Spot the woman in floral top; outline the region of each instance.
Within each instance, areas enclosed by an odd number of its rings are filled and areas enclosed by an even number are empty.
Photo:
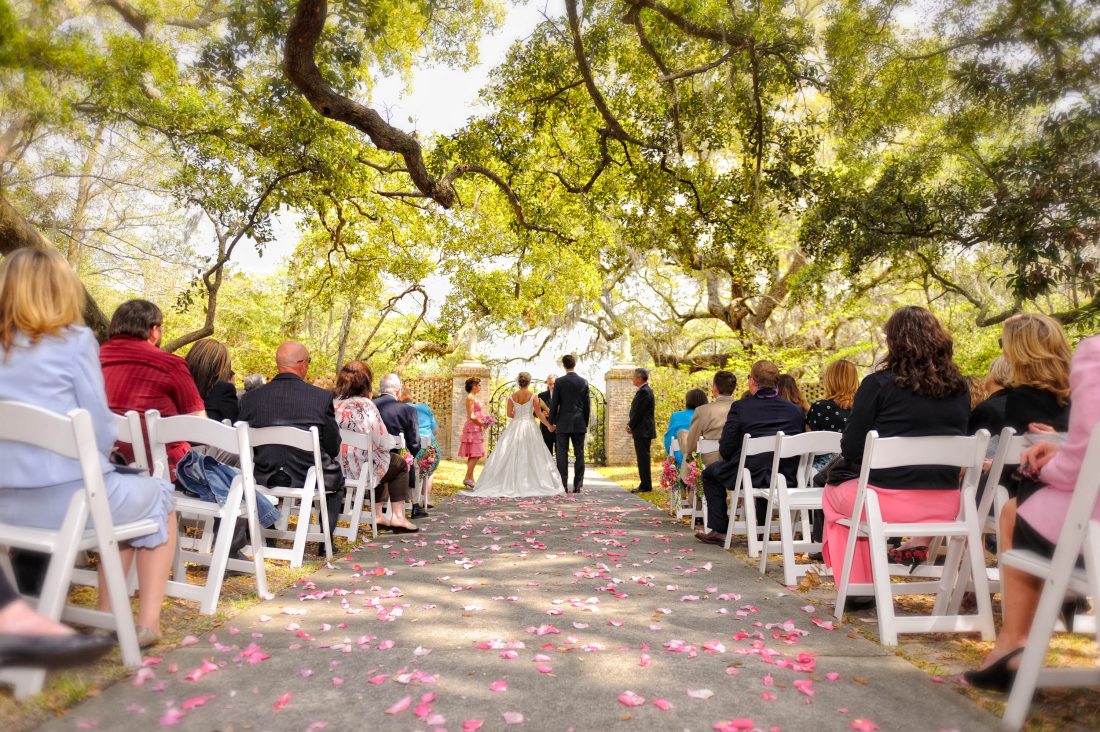
[[[337,422],[340,428],[370,436],[372,445],[370,464],[366,464],[368,457],[367,451],[346,444],[341,447],[340,464],[346,479],[355,481],[363,470],[370,470],[376,481],[375,494],[376,518],[378,527],[391,527],[395,533],[415,533],[419,529],[405,517],[405,504],[409,490],[408,465],[396,451],[391,451],[389,434],[376,407],[368,397],[372,387],[372,373],[370,367],[362,361],[354,360],[347,363],[338,374],[335,392],[334,408]],[[383,516],[382,509],[387,499],[391,502],[391,512],[387,518]]]

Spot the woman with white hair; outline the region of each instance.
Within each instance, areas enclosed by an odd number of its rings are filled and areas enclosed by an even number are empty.
[[[494,450],[489,456],[475,488],[462,494],[477,497],[501,497],[512,498],[561,495],[563,491],[560,476],[553,458],[546,449],[538,426],[540,422],[552,432],[555,428],[550,424],[539,400],[530,389],[531,375],[522,371],[517,378],[517,388],[508,398],[507,411],[510,422],[501,435]]]

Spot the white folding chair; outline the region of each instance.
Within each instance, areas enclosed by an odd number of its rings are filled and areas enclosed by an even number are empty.
[[[1004,713],[1004,723],[1013,730],[1023,727],[1036,687],[1100,687],[1100,655],[1096,658],[1093,666],[1088,668],[1047,668],[1043,665],[1066,593],[1071,591],[1082,596],[1100,597],[1100,523],[1093,516],[1100,491],[1100,424],[1093,429],[1053,557],[1048,558],[1034,552],[1014,548],[1001,555],[1000,564],[1042,579],[1044,584],[1028,638]],[[1084,556],[1084,569],[1075,568],[1079,554]],[[1094,623],[1093,632],[1100,643],[1100,632]]]
[[[39,599],[28,598],[39,613],[55,621],[62,620],[116,630],[123,662],[128,667],[138,667],[142,660],[119,552],[119,543],[156,532],[159,528],[154,520],[145,520],[115,525],[112,520],[91,415],[87,410],[77,409],[62,416],[31,405],[10,401],[0,401],[0,441],[9,441],[42,448],[79,462],[85,489],[73,494],[60,528],[56,530],[36,529],[8,523],[0,523],[0,565],[14,585],[14,576],[7,549],[17,548],[40,552],[51,556]],[[66,605],[77,553],[84,550],[96,550],[104,573],[112,611],[108,612]],[[13,685],[18,699],[40,692],[46,673],[41,669],[8,668],[0,670],[0,682]]]
[[[746,466],[746,459],[752,456],[771,453],[776,445],[774,435],[754,438],[747,434],[743,438],[734,488],[730,493],[729,520],[724,547],[730,548],[734,534],[744,535],[747,540],[749,557],[754,558],[758,557],[762,547],[761,530],[756,513],[755,498],[768,499],[768,488],[763,486],[754,486],[750,470]]]
[[[118,442],[130,444],[133,454],[133,459],[130,464],[131,467],[137,468],[151,474],[151,470],[148,460],[145,440],[142,430],[141,416],[137,411],[131,410],[124,415],[114,415],[115,419],[118,437]]]
[[[167,444],[179,442],[206,445],[236,456],[241,460],[239,474],[234,478],[224,505],[174,491],[174,504],[178,516],[196,518],[200,535],[190,540],[181,529],[174,557],[173,576],[167,587],[167,595],[200,602],[200,613],[213,614],[216,610],[227,568],[255,574],[257,594],[262,598],[268,597],[264,560],[265,546],[257,510],[252,457],[247,424],[243,422],[231,427],[207,418],[189,415],[163,417],[154,409],[146,412],[147,433],[156,472],[163,478],[167,464]],[[229,554],[237,520],[242,514],[247,519],[253,557],[250,562],[231,558]],[[207,565],[208,569],[205,584],[192,584],[187,581],[185,562]],[[214,532],[215,518],[220,528]]]
[[[687,498],[683,500],[684,508],[682,513],[677,515],[677,519],[684,515],[690,515],[692,520],[692,527],[701,520],[704,532],[709,531],[707,515],[707,507],[705,494],[702,488],[700,477],[700,483],[688,493]],[[702,455],[719,451],[719,441],[710,439],[700,439],[697,444],[695,453]],[[680,434],[686,434],[685,430]]]
[[[822,509],[823,488],[812,486],[814,457],[840,452],[841,433],[828,431],[813,431],[795,435],[786,435],[782,432],[776,433],[771,473],[768,492],[768,506],[764,518],[763,540],[759,569],[761,574],[766,574],[769,556],[773,551],[771,538],[773,514],[777,509],[780,529],[780,552],[782,556],[784,584],[793,586],[812,564],[799,565],[795,563],[794,552],[821,552],[821,543],[811,541],[810,511]],[[780,471],[781,460],[798,457],[799,461],[795,486],[788,486],[786,478]],[[799,516],[800,539],[795,538],[794,514]]]
[[[319,432],[315,426],[305,430],[287,426],[249,427],[249,440],[253,449],[268,445],[280,445],[312,454],[314,464],[308,469],[302,487],[282,487],[255,485],[258,492],[278,501],[282,515],[275,527],[261,529],[264,537],[292,541],[292,547],[267,547],[264,552],[267,559],[289,560],[291,568],[303,566],[306,541],[322,542],[327,560],[331,561],[332,557],[328,515],[326,507]],[[296,526],[294,530],[289,529],[289,518],[296,515]],[[315,508],[320,517],[318,523],[313,523],[312,515]]]
[[[876,431],[869,432],[866,439],[859,482],[851,516],[837,522],[850,528],[838,584],[836,616],[841,618],[848,593],[873,594],[876,600],[880,639],[883,645],[896,646],[898,633],[980,632],[984,640],[992,640],[995,635],[988,581],[985,571],[972,573],[978,608],[975,615],[951,614],[949,607],[962,567],[962,555],[966,552],[973,567],[984,567],[981,527],[975,502],[976,486],[989,436],[987,431],[981,430],[974,436],[947,436],[879,438]],[[963,469],[959,511],[955,520],[939,522],[885,522],[882,517],[877,494],[868,488],[870,470],[923,465],[950,466]],[[888,564],[886,538],[905,536],[948,537],[949,543],[944,566],[933,568],[938,578],[923,582],[891,583],[891,573],[910,576],[910,568]],[[893,595],[935,594],[937,598],[931,615],[896,617]],[[849,583],[857,538],[868,539],[873,582],[869,585]]]
[[[369,512],[369,521],[373,538],[377,538],[378,534],[375,497],[374,490],[377,485],[372,464],[373,454],[373,444],[370,436],[341,428],[340,433],[342,444],[365,451],[366,455],[358,477],[354,480],[345,480],[345,506],[340,518],[348,521],[349,527],[337,527],[334,533],[339,536],[343,536],[353,542],[357,541],[359,528],[366,499],[369,496],[369,504],[365,507]]]

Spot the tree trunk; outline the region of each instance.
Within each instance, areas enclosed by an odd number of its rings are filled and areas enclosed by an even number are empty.
[[[9,203],[0,191],[0,255],[5,256],[21,248],[28,247],[39,249],[50,249],[54,246]],[[85,299],[84,318],[87,325],[93,330],[100,341],[106,338],[109,321],[90,294],[85,289]]]

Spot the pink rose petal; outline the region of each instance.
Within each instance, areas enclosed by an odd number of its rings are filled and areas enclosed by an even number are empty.
[[[626,691],[618,696],[618,701],[625,706],[634,707],[643,705],[646,701],[645,697],[639,695],[632,691]]]
[[[293,694],[289,693],[285,693],[278,698],[274,705],[274,709],[277,711],[283,709],[289,702]]]
[[[524,716],[522,713],[515,711],[507,711],[502,714],[505,723],[510,725],[523,724],[524,722]]]
[[[862,719],[856,719],[851,721],[850,728],[858,732],[874,732],[879,729],[877,725],[870,720]]]
[[[406,710],[410,707],[412,700],[412,695],[406,695],[389,708],[385,710],[385,714],[392,715],[398,714]]]
[[[183,720],[186,715],[186,713],[175,707],[170,707],[162,716],[159,721],[160,726],[176,726]]]
[[[693,689],[687,691],[687,695],[692,698],[704,700],[711,698],[715,693],[709,689]]]
[[[659,698],[652,700],[652,704],[663,711],[667,711],[672,708],[672,704],[667,699]]]
[[[503,692],[507,690],[508,686],[505,680],[498,680],[493,682],[489,686],[490,690],[494,692]]]

